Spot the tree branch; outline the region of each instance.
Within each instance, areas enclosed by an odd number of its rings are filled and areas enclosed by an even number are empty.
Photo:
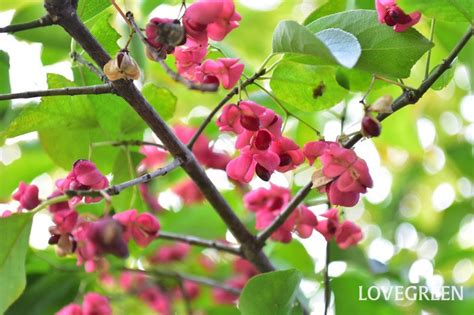
[[[145,270],[131,269],[125,268],[124,270],[128,271],[145,273],[157,277],[163,277],[172,278],[183,281],[183,280],[190,281],[200,284],[208,286],[222,289],[236,295],[240,295],[240,290],[225,284],[216,281],[212,279],[190,275],[184,273],[173,271],[167,271],[154,269],[150,270],[143,271]]]
[[[259,245],[263,247],[266,240],[281,226],[304,199],[311,190],[313,185],[312,183],[309,183],[298,192],[292,200],[288,203],[286,207],[265,230],[258,234],[257,241]]]
[[[115,92],[111,85],[107,84],[102,85],[98,85],[82,87],[69,87],[65,88],[44,90],[36,91],[32,91],[0,95],[0,100],[7,100],[25,98],[29,98],[49,96],[64,96],[85,95],[89,95],[110,94]]]
[[[184,85],[189,89],[193,90],[197,90],[205,92],[215,92],[218,88],[218,84],[198,84],[191,81],[183,77],[178,73],[173,71],[160,56],[160,52],[156,48],[149,44],[149,43],[143,34],[139,26],[137,25],[131,12],[127,12],[126,15],[127,18],[135,32],[146,47],[148,51],[152,54],[154,60],[158,62],[163,68],[167,74],[169,76],[175,81],[180,83]]]
[[[55,23],[52,18],[48,15],[46,15],[36,20],[30,22],[19,24],[10,25],[5,27],[1,27],[0,29],[0,33],[13,33],[26,30],[37,28],[54,25]]]
[[[397,111],[410,104],[415,104],[446,70],[450,68],[453,61],[471,38],[473,34],[473,29],[471,26],[466,33],[444,61],[440,64],[438,68],[427,77],[421,84],[418,89],[413,90],[409,89],[405,90],[391,105],[392,113],[380,114],[376,117],[380,121],[382,121]],[[299,191],[286,207],[267,229],[258,235],[257,239],[260,246],[270,237],[273,232],[279,228],[309,193],[311,191],[312,183],[310,182]],[[359,132],[342,145],[346,148],[351,148],[363,138],[362,134]]]
[[[218,104],[206,118],[200,126],[189,142],[187,147],[191,149],[199,137],[213,118],[218,112],[226,103],[232,99],[232,97],[238,94],[240,89],[244,88],[253,83],[258,78],[266,73],[266,69],[262,69],[251,77],[245,80],[240,86],[240,88],[237,86],[232,89]]]
[[[158,238],[168,240],[176,241],[189,244],[191,245],[195,245],[208,248],[213,248],[217,250],[227,252],[236,255],[241,256],[242,254],[239,247],[233,246],[222,242],[211,240],[202,239],[197,237],[185,235],[181,235],[173,233],[160,231],[158,237]]]
[[[246,259],[250,261],[262,272],[271,271],[275,269],[256,243],[256,239],[239,219],[233,211],[199,164],[190,150],[179,140],[171,129],[146,100],[130,80],[118,80],[111,83],[118,95],[128,102],[158,137],[172,155],[182,161],[182,167],[196,184],[227,226],[233,235],[242,246],[242,251]],[[79,19],[71,2],[67,1],[46,0],[45,6],[51,16],[57,17],[59,23],[82,47],[92,58],[102,68],[111,58]]]
[[[331,291],[329,275],[330,252],[330,242],[328,241],[326,245],[326,257],[324,273],[324,298],[325,302],[324,315],[327,315],[330,303]]]
[[[175,159],[169,164],[153,172],[145,174],[131,180],[115,185],[103,190],[69,190],[65,191],[65,194],[70,197],[79,196],[100,197],[104,195],[110,195],[108,196],[116,195],[120,194],[121,191],[127,188],[147,182],[154,178],[159,176],[163,176],[167,174],[181,165],[182,163],[179,159]]]

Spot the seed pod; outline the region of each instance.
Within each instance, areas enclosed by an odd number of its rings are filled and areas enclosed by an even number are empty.
[[[271,177],[272,173],[259,164],[257,162],[256,168],[255,168],[257,176],[264,181],[269,181]]]
[[[366,137],[376,137],[380,135],[381,131],[381,125],[379,121],[375,118],[369,115],[367,115],[363,118],[362,122],[362,126],[361,130],[362,134]]]
[[[393,100],[392,96],[388,95],[384,95],[376,100],[369,108],[369,110],[374,112],[381,113],[392,113],[393,111],[391,107]]]
[[[117,54],[115,58],[110,60],[104,67],[103,71],[109,80],[114,81],[122,79],[138,80],[141,74],[138,66],[134,59],[129,55],[128,51],[122,50]]]

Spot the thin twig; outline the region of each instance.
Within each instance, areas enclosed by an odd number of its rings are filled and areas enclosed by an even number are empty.
[[[30,22],[19,24],[10,25],[5,27],[1,27],[0,29],[0,33],[13,33],[21,31],[44,27],[46,26],[50,26],[55,24],[51,17],[48,15],[46,15],[36,20]]]
[[[359,102],[365,106],[367,106],[366,105],[365,101],[368,96],[372,90],[377,76],[373,75],[369,86],[368,89],[362,98]]]
[[[186,290],[182,279],[179,279],[178,282],[179,289],[182,297],[183,298],[186,311],[187,315],[191,315],[193,314],[191,304],[190,298]]]
[[[157,144],[159,143],[145,141],[137,140],[123,140],[121,141],[110,141],[91,143],[92,147],[109,146],[115,146],[113,147],[120,146],[141,146],[145,145],[150,146],[154,146],[159,148],[163,150],[167,150],[166,149],[162,144]]]
[[[412,90],[414,89],[402,83],[377,75],[374,75],[375,79],[389,83],[400,87],[403,89],[408,90]]]
[[[262,246],[263,246],[265,242],[286,220],[304,199],[311,190],[313,185],[309,183],[298,192],[294,197],[287,205],[286,207],[265,230],[258,234],[257,238],[257,242]]]
[[[64,96],[87,95],[112,94],[114,90],[111,85],[107,84],[102,85],[98,85],[81,87],[71,87],[55,89],[44,90],[36,91],[30,91],[17,93],[5,94],[0,95],[0,100],[7,100],[25,98],[29,98],[49,96]]]
[[[205,119],[191,139],[187,145],[191,149],[199,137],[221,108],[236,95],[238,95],[239,91],[239,87],[237,86],[232,89],[218,104]],[[240,89],[244,88],[253,83],[258,78],[267,72],[264,68],[257,72],[251,77],[242,82]]]
[[[425,73],[425,79],[428,77],[430,69],[430,65],[432,49],[431,48],[428,52],[426,64]],[[432,20],[430,32],[430,42],[434,42],[433,41],[435,26],[435,19],[433,18]]]
[[[189,281],[208,286],[222,289],[236,295],[240,295],[240,290],[212,279],[196,276],[174,271],[157,270],[157,269],[143,271],[143,270],[124,268],[124,270],[128,271],[145,273],[153,276],[160,277],[164,277],[178,279]]]
[[[126,16],[130,24],[139,38],[143,43],[146,47],[148,51],[153,57],[164,69],[167,74],[175,81],[180,83],[184,85],[189,89],[193,90],[197,90],[205,92],[215,92],[218,88],[218,84],[198,84],[191,81],[183,77],[178,73],[173,71],[160,56],[160,52],[147,41],[140,28],[136,23],[133,16],[132,12],[127,12]]]
[[[217,250],[227,252],[236,255],[241,256],[242,252],[238,246],[233,246],[222,242],[211,240],[202,239],[194,236],[176,234],[174,233],[160,231],[158,237],[158,238],[168,240],[176,241],[208,248],[213,248]]]
[[[327,242],[326,247],[326,257],[324,273],[324,300],[325,302],[324,315],[327,315],[330,303],[331,291],[329,275],[330,252],[330,242]]]
[[[169,164],[155,171],[150,173],[146,173],[136,178],[110,187],[103,190],[69,190],[65,191],[65,194],[70,197],[79,196],[101,197],[105,193],[110,196],[117,195],[123,190],[130,187],[135,186],[139,184],[145,183],[158,176],[163,176],[167,174],[181,165],[182,163],[179,159],[175,159]]]
[[[79,54],[77,52],[73,51],[70,56],[73,61],[83,65],[96,75],[96,76],[100,78],[101,81],[108,83],[109,81],[107,77],[103,72],[103,71],[95,66],[95,65],[88,61]]]

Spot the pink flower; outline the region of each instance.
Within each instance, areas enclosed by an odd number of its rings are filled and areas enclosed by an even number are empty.
[[[317,219],[313,212],[312,212],[304,205],[300,205],[295,212],[295,230],[298,235],[299,236],[304,239],[309,238],[312,234],[313,230],[314,230],[318,223]]]
[[[254,212],[263,211],[273,211],[282,209],[291,199],[291,195],[288,189],[272,184],[271,185],[270,189],[263,188],[259,188],[255,190],[248,192],[244,197],[244,204],[247,209]]]
[[[345,249],[353,245],[356,245],[363,237],[362,231],[357,225],[350,221],[346,220],[339,227],[336,233],[335,238],[336,236],[336,241],[340,248]]]
[[[56,185],[62,193],[68,190],[88,190],[93,189],[98,190],[108,188],[109,183],[106,177],[102,175],[95,165],[95,164],[87,160],[78,160],[73,164],[73,168],[72,170],[65,179],[61,179],[56,182]],[[97,202],[101,200],[101,197],[85,197],[85,203]],[[74,205],[81,201],[83,197],[77,196],[70,199],[70,204]]]
[[[13,212],[9,210],[5,210],[2,214],[1,217],[4,218],[11,216],[13,213]]]
[[[219,153],[214,152],[210,147],[208,138],[201,134],[198,138],[193,147],[193,153],[201,164],[207,167],[212,168],[224,170],[230,160],[229,156],[225,154]],[[188,143],[197,130],[198,129],[180,125],[175,125],[173,129],[177,137],[184,143]]]
[[[278,155],[270,151],[263,151],[260,153],[252,153],[248,147],[241,149],[241,155],[229,162],[226,168],[227,175],[233,179],[245,183],[250,182],[255,173],[264,181],[268,181],[273,173],[279,165],[280,161]]]
[[[171,306],[169,298],[157,287],[153,286],[143,290],[138,294],[139,298],[143,300],[151,308],[157,312],[161,315],[168,315],[172,314],[171,311]]]
[[[144,183],[139,185],[139,190],[142,197],[144,201],[147,205],[149,208],[150,212],[154,212],[152,213],[158,212],[162,210],[162,208],[158,201],[157,196],[153,195],[149,188],[149,183]]]
[[[198,42],[207,42],[208,35],[212,39],[218,41],[222,40],[227,34],[239,25],[238,22],[241,18],[239,14],[235,11],[235,7],[232,0],[199,0],[194,3],[187,9],[183,19],[183,23],[186,30],[187,36],[192,38]]]
[[[53,215],[53,221],[56,225],[51,231],[55,234],[59,234],[59,235],[71,233],[72,231],[75,227],[78,221],[78,213],[74,210],[67,209],[69,210],[64,210],[56,212]]]
[[[334,146],[338,147],[340,145],[339,144],[335,142],[317,141],[315,142],[310,142],[305,144],[303,150],[304,154],[309,161],[309,165],[313,165],[314,161],[322,155],[323,155],[326,150],[330,147]]]
[[[239,296],[235,294],[220,288],[214,288],[212,292],[212,295],[215,302],[219,304],[233,304],[237,301],[238,297]],[[245,276],[238,276],[236,277],[231,279],[225,282],[226,284],[227,285],[233,288],[238,289],[243,289],[248,280],[249,279]]]
[[[149,260],[150,262],[155,264],[176,262],[183,260],[189,253],[190,249],[190,245],[183,243],[176,243],[176,244],[165,246],[161,246]]]
[[[316,226],[316,230],[322,234],[328,242],[333,238],[335,238],[336,242],[341,249],[345,249],[353,245],[356,245],[363,237],[361,229],[357,225],[351,221],[347,220],[342,223],[339,222],[339,215],[337,209],[332,208],[326,211],[322,216],[326,218],[325,220],[320,220]]]
[[[419,22],[422,13],[416,12],[407,15],[404,11],[397,6],[395,0],[376,0],[375,3],[379,22],[387,24],[389,26],[393,26],[394,32],[402,32]]]
[[[259,273],[255,266],[252,263],[245,259],[240,257],[235,260],[233,264],[233,268],[236,273],[242,274],[249,278],[253,277]]]
[[[152,241],[156,238],[160,227],[158,220],[152,215],[148,213],[140,213],[140,215],[136,209],[132,209],[114,215],[113,218],[118,221],[123,225],[125,229],[123,238],[128,242],[132,237],[140,247],[146,247]]]
[[[54,213],[65,210],[69,210],[70,209],[68,201],[62,201],[64,202],[55,203],[49,206],[49,211],[54,214]],[[53,192],[48,198],[49,199],[63,195],[64,194],[60,191],[57,190]]]
[[[28,210],[32,210],[33,209],[40,204],[40,201],[38,197],[39,190],[37,186],[35,185],[28,185],[23,182],[20,182],[18,189],[13,195],[13,199],[19,201],[21,206],[22,207]]]
[[[82,310],[80,305],[76,304],[69,304],[67,305],[57,312],[56,311],[55,315],[83,315]]]
[[[147,276],[145,273],[141,272],[135,272],[125,271],[120,274],[119,280],[119,284],[122,289],[127,292],[132,291],[138,291],[143,288],[147,285]]]
[[[216,123],[220,131],[231,131],[239,135],[243,130],[243,126],[241,124],[241,109],[239,105],[233,104],[227,104],[222,110],[222,112],[218,119]],[[258,122],[258,117],[255,117],[255,124],[259,123]],[[255,105],[259,107],[259,105]]]
[[[205,200],[205,198],[198,186],[191,179],[187,179],[177,184],[171,190],[176,194],[181,197],[182,200],[185,205],[192,205],[198,203],[200,203]]]
[[[83,315],[112,315],[112,309],[107,298],[103,296],[96,293],[88,293],[84,296],[83,307]]]
[[[147,168],[152,169],[160,166],[165,162],[168,155],[167,152],[156,146],[150,145],[145,145],[141,147],[140,148],[139,152],[143,154],[146,157],[141,161],[141,165],[142,165]]]
[[[315,229],[324,236],[327,241],[328,241],[335,235],[337,230],[339,226],[339,218],[337,209],[332,208],[332,209],[327,210],[322,216],[328,219],[323,220],[319,220],[318,224],[316,225]]]
[[[273,141],[271,145],[270,150],[275,153],[279,156],[280,161],[279,165],[276,170],[280,172],[286,172],[290,170],[294,169],[299,165],[303,163],[305,159],[304,155],[302,151],[297,144],[290,139],[285,137],[282,137],[276,141]]]
[[[216,20],[212,23],[208,25],[207,29],[208,37],[216,41],[221,41],[231,31],[239,26],[238,20],[239,22],[241,19],[241,17],[235,10],[235,6],[233,0],[223,0],[223,7],[221,11]]]
[[[200,292],[200,288],[198,284],[192,281],[186,280],[184,281],[183,282],[183,289],[186,294],[186,298],[193,300],[195,299],[199,296]],[[178,287],[175,291],[175,296],[178,298],[182,298],[182,289]]]
[[[242,74],[244,68],[244,64],[238,63],[239,59],[231,58],[220,58],[216,60],[207,60],[200,66],[196,68],[196,77],[197,81],[204,83],[220,83],[225,89],[229,89],[233,87],[239,80]]]
[[[96,248],[95,244],[88,238],[88,231],[90,228],[92,222],[83,221],[78,224],[72,232],[73,237],[76,242],[76,251],[75,251],[77,258],[77,264],[79,265],[95,260]]]
[[[195,80],[195,72],[197,67],[200,66],[205,57],[207,53],[207,45],[193,41],[192,39],[188,39],[184,45],[176,48],[174,54],[176,60],[176,64],[178,73],[190,80]]]

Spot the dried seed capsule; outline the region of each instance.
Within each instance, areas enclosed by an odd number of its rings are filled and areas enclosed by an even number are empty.
[[[104,67],[103,71],[109,80],[114,81],[122,79],[138,80],[141,74],[138,66],[134,59],[129,55],[128,51],[122,50],[117,54],[115,58],[110,60]]]
[[[369,115],[367,115],[363,118],[362,122],[362,126],[361,130],[362,134],[366,137],[376,137],[380,135],[381,131],[381,125],[379,121],[375,118]]]

